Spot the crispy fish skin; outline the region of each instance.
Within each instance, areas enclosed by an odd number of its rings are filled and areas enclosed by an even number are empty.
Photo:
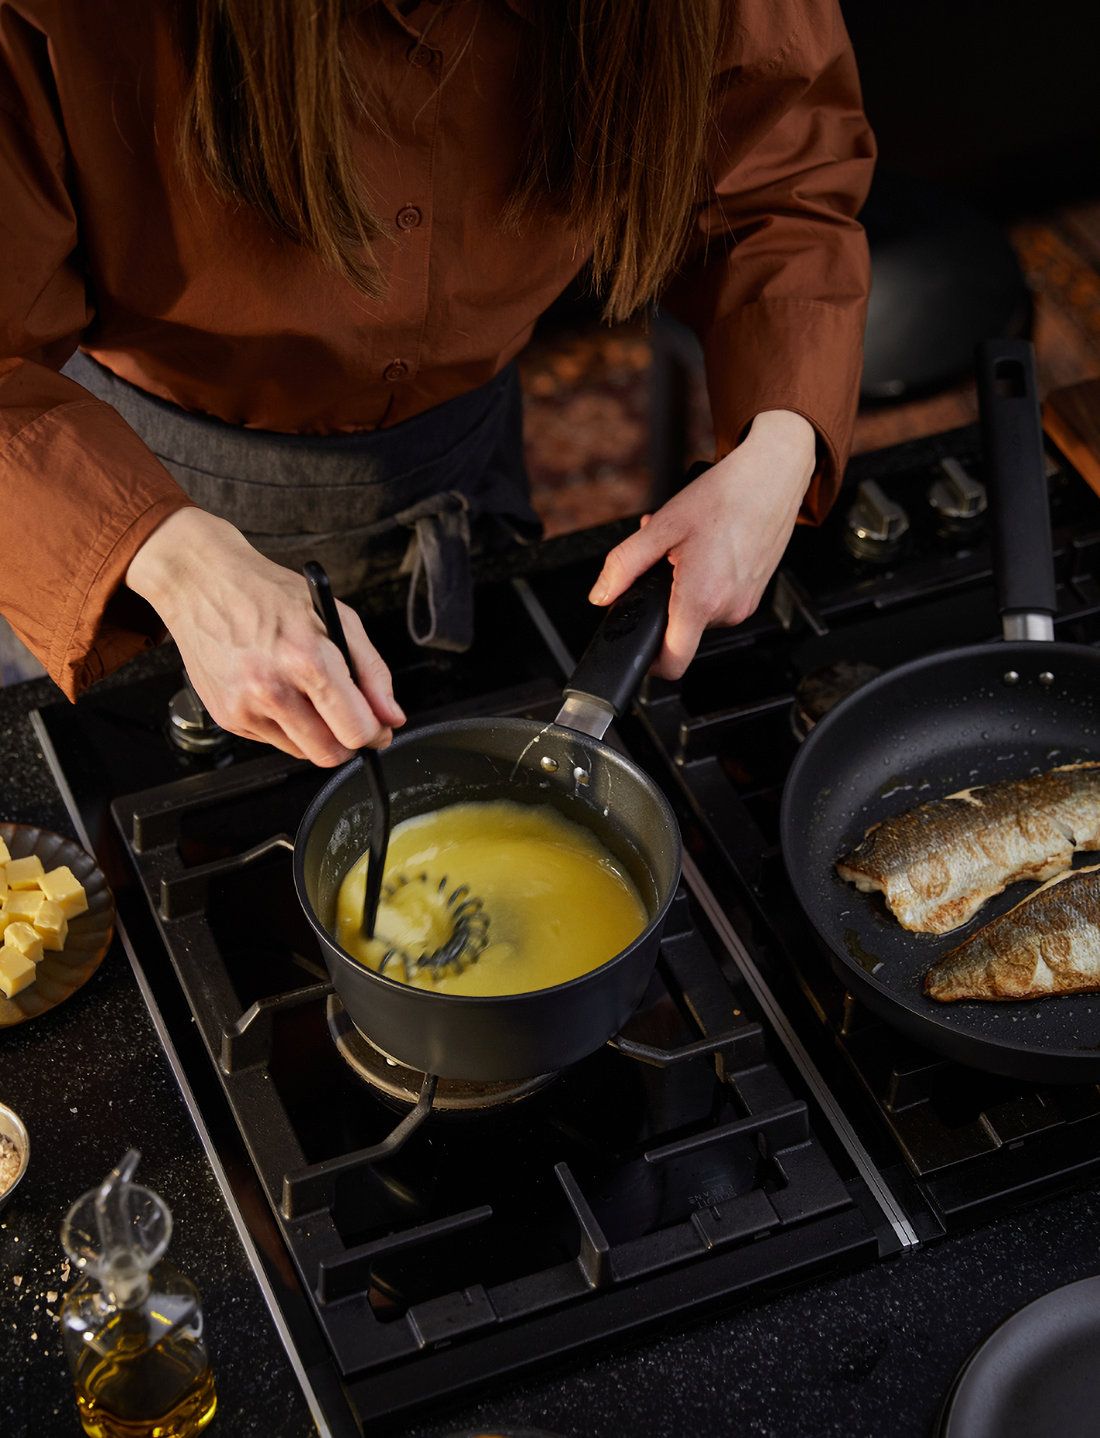
[[[1041,886],[1019,904],[985,926],[938,961],[924,977],[924,992],[930,997],[944,1003],[967,999],[1019,1000],[1100,990],[1100,865],[1062,873]]]
[[[838,875],[864,892],[881,891],[892,914],[910,931],[944,934],[967,922],[989,898],[1020,879],[1046,879],[1068,868],[1075,850],[1100,847],[1100,762],[1090,761],[1056,768],[1036,776],[974,788],[926,804],[872,826],[857,848],[836,862]]]

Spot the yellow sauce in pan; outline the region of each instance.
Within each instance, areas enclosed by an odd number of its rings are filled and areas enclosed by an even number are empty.
[[[410,983],[440,992],[483,995],[514,994],[556,985],[595,969],[629,945],[649,923],[646,907],[625,869],[593,835],[552,808],[505,801],[460,803],[401,822],[392,831],[384,876],[429,874],[429,884],[410,883],[380,903],[374,941],[365,941],[360,932],[367,854],[359,858],[342,881],[337,900],[335,937],[345,950],[375,971],[386,948],[393,944],[417,956],[433,949],[451,933],[446,911],[436,896],[436,883],[446,875],[449,890],[462,883],[482,899],[489,918],[488,945],[475,962],[441,976],[414,970]],[[403,965],[391,962],[384,970],[388,977],[405,979]]]

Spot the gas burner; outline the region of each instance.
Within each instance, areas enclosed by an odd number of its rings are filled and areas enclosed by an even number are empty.
[[[842,659],[832,664],[813,671],[805,676],[797,687],[791,713],[791,726],[796,738],[801,742],[818,721],[840,702],[882,672],[878,667],[864,661]]]
[[[338,1052],[359,1077],[388,1099],[410,1106],[417,1104],[426,1075],[391,1058],[373,1044],[355,1027],[338,997],[332,994],[327,1000],[326,1019]],[[479,1112],[501,1108],[531,1096],[553,1082],[557,1074],[552,1073],[521,1080],[483,1083],[442,1078],[438,1081],[432,1104],[433,1111],[444,1113]]]

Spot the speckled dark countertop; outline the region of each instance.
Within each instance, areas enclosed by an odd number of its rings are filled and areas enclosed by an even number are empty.
[[[906,1257],[827,1280],[633,1344],[621,1345],[401,1430],[402,1438],[437,1438],[474,1425],[527,1426],[574,1438],[686,1438],[697,1433],[809,1438],[926,1437],[957,1367],[983,1335],[1023,1304],[1063,1283],[1100,1271],[1100,1194],[1088,1191],[1063,1196]],[[32,1163],[17,1196],[0,1218],[0,1359],[4,1374],[2,1432],[43,1438],[79,1434],[49,1295],[64,1290],[57,1227],[69,1203],[105,1174],[129,1144],[142,1149],[141,1180],[165,1196],[177,1217],[171,1256],[202,1288],[221,1406],[210,1433],[291,1438],[314,1429],[126,960],[117,944],[94,979],[58,1010],[0,1035],[0,1097],[23,1115],[32,1133]],[[73,831],[26,720],[28,710],[56,696],[46,681],[0,691],[0,817]]]
[[[229,1434],[306,1435],[316,1432],[121,946],[117,941],[90,983],[56,1009],[16,1028],[0,1031],[0,1098],[22,1116],[31,1136],[31,1161],[24,1179],[0,1220],[0,1364],[4,1377],[0,1432],[36,1438],[80,1434],[55,1317],[64,1284],[58,1227],[71,1201],[102,1179],[130,1145],[142,1151],[138,1180],[164,1197],[175,1216],[170,1258],[196,1281],[203,1295],[209,1345],[219,1394],[219,1413],[208,1432]],[[27,721],[29,710],[58,696],[49,680],[0,689],[0,812],[6,820],[35,823],[72,835],[72,825]]]

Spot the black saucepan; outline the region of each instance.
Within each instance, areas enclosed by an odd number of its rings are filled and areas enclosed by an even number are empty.
[[[1088,647],[1051,641],[1056,603],[1049,514],[1033,354],[1025,341],[1002,341],[979,347],[978,380],[995,530],[995,563],[1006,640],[947,651],[895,668],[846,698],[811,731],[790,772],[783,797],[781,831],[785,861],[800,903],[828,947],[833,964],[849,991],[896,1028],[952,1058],[998,1074],[1038,1081],[1094,1081],[1100,1077],[1100,995],[1053,997],[1027,1002],[972,1001],[942,1004],[923,996],[922,977],[934,960],[1026,895],[1032,885],[1018,884],[988,903],[968,925],[945,937],[908,933],[888,914],[879,895],[860,894],[835,874],[834,861],[853,847],[872,824],[926,801],[966,788],[1100,756],[1100,653]]]
[[[410,986],[371,971],[347,954],[331,937],[337,893],[342,877],[369,845],[370,794],[359,759],[329,779],[306,811],[295,841],[294,874],[298,896],[320,942],[336,990],[355,1026],[384,1053],[416,1069],[443,1077],[483,1082],[523,1078],[557,1070],[595,1050],[620,1029],[641,998],[656,961],[661,932],[679,880],[682,842],[671,808],[652,780],[627,758],[602,741],[610,721],[629,701],[656,653],[667,617],[670,567],[664,562],[611,608],[567,686],[562,709],[553,725],[515,718],[458,720],[402,734],[382,756],[394,823],[454,802],[502,798],[555,808],[593,832],[630,873],[648,909],[649,924],[633,943],[594,971],[554,987],[515,995],[484,997],[447,994]]]

